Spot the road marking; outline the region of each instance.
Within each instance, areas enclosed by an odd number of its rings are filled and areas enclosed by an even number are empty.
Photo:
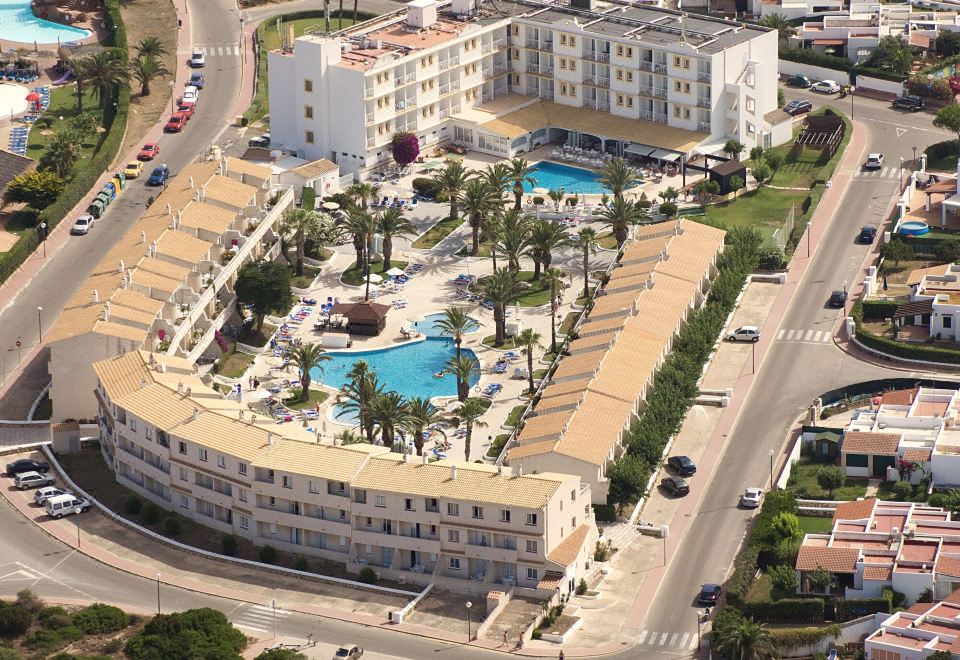
[[[778,333],[776,339],[778,340],[782,339],[785,333],[785,329],[781,328]]]
[[[832,338],[831,332],[827,331],[829,332],[825,332],[824,336],[822,341],[825,343],[829,343],[831,340],[831,336]]]
[[[680,635],[680,633],[674,633],[670,639],[669,645],[673,647],[676,643]]]
[[[788,341],[793,339],[795,331],[796,330],[791,329],[788,333],[786,338]]]
[[[638,640],[638,644],[643,644],[648,635],[648,631],[647,630],[643,630]]]
[[[0,576],[0,581],[36,580],[40,580],[40,576],[34,574],[26,570],[20,569]]]
[[[877,170],[878,173],[880,173],[881,178],[886,178],[890,169],[889,167],[884,167],[881,174],[880,171],[881,170]]]
[[[272,629],[275,615],[277,621],[290,616],[291,612],[280,608],[274,609],[269,606],[254,604],[248,607],[237,616],[233,621],[235,626],[264,633]]]
[[[810,341],[813,335],[814,330],[808,330],[804,338],[804,341]]]
[[[814,341],[820,341],[823,333],[823,331],[817,331],[814,335]]]
[[[905,128],[895,127],[897,138],[899,138],[903,136],[903,135],[909,131]]]
[[[668,632],[664,632],[661,636],[659,641],[657,645],[659,646],[663,646],[668,638],[669,634]]]
[[[688,633],[684,633],[679,645],[681,647],[686,647],[688,643],[688,639],[691,635],[691,633],[687,632]]]

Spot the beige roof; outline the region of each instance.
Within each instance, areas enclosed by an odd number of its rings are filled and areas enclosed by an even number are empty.
[[[577,380],[560,383],[550,383],[544,389],[541,396],[541,400],[551,397],[558,396],[565,396],[573,393],[584,392],[590,384],[591,378],[583,378]]]
[[[584,396],[584,391],[549,397],[540,400],[536,407],[538,412],[544,415],[548,413],[577,407],[582,403]]]
[[[646,273],[629,276],[619,277],[613,277],[612,275],[607,284],[603,287],[604,291],[611,295],[631,291],[638,292],[645,288],[649,280],[649,269]],[[650,264],[652,270],[653,263]]]
[[[699,223],[685,222],[683,233],[671,241],[671,248],[668,259],[657,264],[654,272],[667,274],[699,284],[707,273],[707,269],[716,257],[724,242],[724,231]]]
[[[574,563],[579,555],[583,546],[587,539],[590,529],[590,525],[584,524],[578,527],[563,540],[547,557],[548,560],[562,566],[568,566]]]
[[[101,384],[111,399],[116,399],[143,387],[144,383],[156,378],[160,373],[150,369],[149,362],[150,354],[144,351],[133,351],[117,357],[93,363],[93,368]],[[194,373],[194,368],[187,359],[161,354],[154,354],[153,358],[157,364],[162,365],[165,370],[163,375],[180,378]]]
[[[206,230],[219,235],[224,233],[231,228],[237,217],[236,213],[224,208],[200,202],[193,202],[182,212],[180,220],[181,227]]]
[[[133,272],[131,279],[132,283],[148,288],[160,294],[168,294],[164,297],[168,297],[178,290],[184,282],[183,280],[170,278],[145,270],[138,269]]]
[[[608,294],[598,297],[590,313],[590,317],[595,319],[612,314],[630,315],[634,313],[637,302],[640,297],[642,290],[632,289],[624,292]]]
[[[184,281],[191,271],[191,269],[162,259],[151,257],[144,257],[136,266],[136,271],[144,271],[156,274],[171,279],[179,281]]]
[[[811,571],[822,568],[832,573],[856,573],[856,567],[860,554],[860,548],[830,547],[820,547],[801,544],[796,563],[797,570],[806,571]]]
[[[646,276],[653,271],[658,261],[648,261],[621,266],[612,270],[609,278],[611,281],[618,280],[640,276]]]
[[[560,412],[543,414],[527,418],[521,431],[517,437],[518,443],[525,444],[531,440],[555,437],[562,433],[566,428],[573,414],[572,410]]]
[[[226,170],[226,174],[238,173],[239,174],[247,174],[265,181],[270,181],[272,174],[272,169],[268,166],[255,163],[251,161],[235,157],[229,157],[225,159]]]
[[[656,238],[666,238],[678,233],[679,228],[683,227],[684,223],[683,219],[678,218],[674,223],[661,223],[642,225],[634,229],[634,242],[641,242]],[[629,250],[630,246],[626,249]]]
[[[337,447],[293,440],[277,440],[253,461],[253,466],[316,477],[334,481],[352,481],[366,461],[373,455],[389,452],[388,448],[362,444]]]
[[[99,320],[93,326],[92,331],[98,334],[109,336],[136,342],[140,342],[145,341],[148,332],[145,328],[128,325],[114,321],[107,321]]]
[[[865,454],[897,456],[901,435],[894,433],[877,433],[861,431],[848,431],[843,435],[841,447],[843,453]]]
[[[570,423],[567,431],[558,442],[555,451],[597,466],[603,465],[607,461],[613,447],[619,440],[621,434],[628,426],[632,418],[633,404],[611,398],[595,393],[589,392],[585,400]]]
[[[611,331],[617,331],[623,328],[626,323],[627,317],[623,316],[619,316],[606,319],[592,321],[588,318],[579,328],[579,335],[582,337],[600,333],[607,333]]]
[[[157,300],[134,290],[121,288],[116,290],[110,298],[111,306],[111,314],[115,314],[120,307],[130,308],[143,312],[155,315],[160,313],[164,305],[163,301]]]
[[[196,405],[193,401],[163,385],[149,381],[147,385],[138,388],[121,397],[111,397],[111,401],[160,429],[168,431],[192,417],[193,411]]]
[[[587,352],[562,358],[552,377],[552,380],[559,381],[576,377],[593,376],[604,357],[603,352]]]
[[[313,179],[322,175],[338,169],[338,165],[327,159],[320,159],[306,163],[295,168],[291,171],[306,180]]]
[[[569,346],[569,352],[575,354],[581,351],[588,350],[606,348],[615,340],[617,334],[615,331],[578,338],[571,342]]]
[[[628,244],[624,251],[620,263],[625,265],[635,261],[639,261],[658,260],[662,255],[666,247],[668,249],[669,244],[675,233],[672,232],[666,236],[654,235],[660,240],[653,240],[653,236],[649,237],[651,240],[636,240]]]
[[[387,491],[427,497],[439,497],[463,500],[470,502],[498,504],[530,508],[541,508],[564,482],[577,479],[573,476],[548,473],[519,476],[499,474],[496,467],[472,463],[458,463],[447,460],[424,464],[415,461],[405,462],[396,454],[371,458],[353,481],[353,487],[377,491]],[[456,479],[452,478],[452,467],[456,467]]]
[[[519,446],[515,446],[508,449],[507,456],[508,461],[521,459],[526,457],[543,455],[553,452],[557,444],[557,440],[547,440]]]
[[[179,261],[194,264],[206,259],[209,255],[212,244],[182,231],[176,230],[170,230],[163,235],[157,243],[157,254],[166,255]]]
[[[114,322],[124,322],[131,325],[147,328],[151,327],[157,317],[157,313],[146,312],[131,308],[113,304],[111,299],[110,316],[110,320]]]
[[[223,176],[215,176],[204,187],[205,201],[213,200],[233,207],[239,210],[253,202],[257,191],[256,187],[242,183],[234,179]]]

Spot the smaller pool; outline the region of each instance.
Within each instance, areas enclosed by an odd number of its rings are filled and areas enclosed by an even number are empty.
[[[0,0],[0,39],[26,43],[51,44],[61,42],[79,41],[87,38],[92,33],[88,30],[49,21],[34,15],[30,0]]]
[[[926,222],[918,221],[909,221],[903,223],[900,227],[898,233],[908,236],[917,236],[927,234],[930,230]]]
[[[568,193],[595,194],[609,194],[610,190],[599,183],[599,175],[595,172],[587,169],[560,164],[549,161],[540,161],[532,166],[537,169],[531,175],[536,182],[533,186],[528,182],[524,184],[524,191],[530,193],[536,188],[544,188],[552,190],[562,189]]]
[[[447,336],[442,334],[438,324],[446,316],[442,312],[429,315],[425,317],[420,321],[412,323],[412,327],[427,337],[440,337]],[[472,318],[469,319],[472,323],[465,332],[470,333],[476,332],[480,327],[479,322]]]

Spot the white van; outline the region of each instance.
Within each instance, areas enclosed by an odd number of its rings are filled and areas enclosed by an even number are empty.
[[[91,508],[91,503],[72,494],[65,494],[48,499],[45,504],[47,514],[53,518],[58,518],[75,513],[78,508],[83,513]]]

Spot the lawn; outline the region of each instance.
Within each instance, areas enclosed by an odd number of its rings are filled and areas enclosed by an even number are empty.
[[[752,584],[745,601],[749,603],[775,601],[784,598],[791,598],[797,595],[791,591],[785,593],[774,587],[768,575],[764,572]]]
[[[236,352],[235,344],[231,346],[231,350],[222,354],[217,360],[215,372],[227,378],[238,378],[242,376],[255,359],[254,355],[242,352]]]
[[[721,223],[728,228],[739,226],[754,227],[759,230],[765,241],[770,241],[775,230],[782,226],[786,215],[792,205],[796,205],[799,217],[804,199],[808,196],[809,192],[780,190],[765,187],[742,194],[735,200],[714,205],[708,207],[706,216],[709,220]]]
[[[486,452],[486,457],[493,459],[498,458],[511,434],[506,433],[497,435]]]
[[[506,336],[502,345],[496,348],[504,350],[517,348],[514,338],[509,336]],[[482,338],[482,344],[489,347],[494,347],[496,334],[492,334]]]
[[[533,280],[533,271],[520,271],[517,278],[522,282],[531,285],[523,291],[517,302],[522,306],[527,307],[536,307],[544,305],[550,302],[550,288],[546,284],[546,280],[542,278],[538,281]]]
[[[341,280],[344,284],[358,286],[364,284],[364,278],[362,270],[357,267],[355,262],[341,276]],[[383,262],[379,262],[370,264],[370,273],[383,276]],[[391,268],[398,268],[402,270],[406,268],[409,262],[403,261],[391,260]]]
[[[303,270],[303,276],[295,276],[295,269],[291,266],[290,286],[295,288],[306,289],[310,287],[314,280],[321,271],[321,269],[305,264]]]
[[[822,463],[813,463],[801,462],[793,466],[787,488],[796,493],[798,497],[810,499],[828,499],[840,501],[854,500],[864,497],[866,493],[866,480],[848,478],[843,486],[834,490],[832,495],[818,484],[816,474],[819,469],[828,464]]]
[[[309,394],[309,400],[304,402],[298,402],[300,390],[298,388],[293,390],[294,397],[284,400],[284,405],[288,408],[294,410],[309,409],[325,402],[329,398],[330,393],[326,391],[310,389]]]
[[[440,221],[434,225],[412,243],[412,248],[425,249],[429,249],[434,247],[440,242],[447,237],[465,222],[465,218],[459,216],[455,221],[448,217]]]
[[[616,239],[610,231],[601,233],[597,237],[597,244],[600,248],[612,250],[616,250],[618,246]]]
[[[55,133],[67,128],[69,120],[79,115],[73,86],[52,88],[50,96],[50,104],[43,117],[52,120],[48,130],[45,125],[45,120],[38,121],[29,134],[27,149],[27,156],[39,161],[42,157]],[[73,169],[74,173],[85,166],[84,160],[89,160],[97,147],[100,140],[106,133],[98,133],[82,143],[81,156],[74,165]],[[83,102],[84,112],[93,111],[99,111],[97,101],[93,96],[93,91],[89,87],[84,93]]]
[[[800,526],[804,533],[829,533],[832,528],[832,517],[805,516],[801,515],[797,517],[799,518]]]
[[[472,242],[468,242],[455,253],[455,256],[460,257],[491,258],[491,244],[488,242],[481,242],[479,246],[477,255],[470,254],[472,247]]]
[[[569,312],[561,323],[557,330],[558,337],[568,335],[581,314],[578,310],[573,312]]]
[[[270,337],[276,332],[277,327],[267,322],[264,322],[262,328],[259,332],[254,331],[252,326],[244,325],[237,339],[238,342],[249,346],[261,347],[267,344]]]
[[[527,406],[525,405],[519,405],[511,409],[504,423],[505,426],[512,427],[516,427],[519,422],[521,417]]]

